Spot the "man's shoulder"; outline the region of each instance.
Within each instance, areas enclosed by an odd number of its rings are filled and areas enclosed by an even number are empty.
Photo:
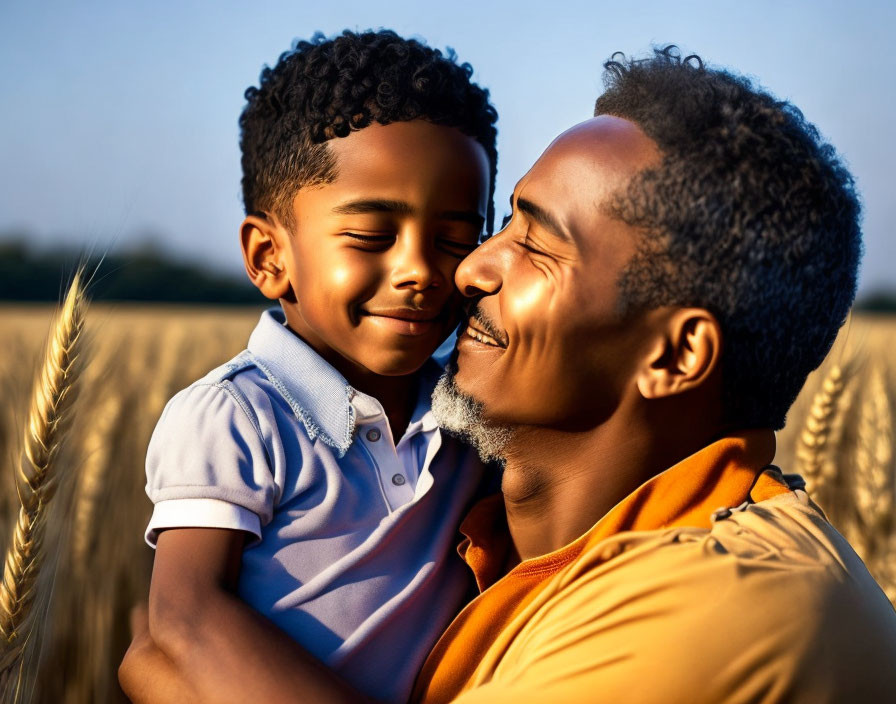
[[[796,490],[759,502],[718,513],[709,532],[703,535],[688,536],[695,544],[695,554],[714,568],[725,570],[729,561],[736,568],[732,577],[732,583],[735,589],[741,584],[745,590],[775,588],[780,581],[794,598],[799,593],[818,602],[837,602],[841,610],[849,605],[877,610],[896,627],[896,612],[850,544],[831,524],[803,490]]]
[[[860,573],[866,572],[861,561],[848,543],[829,522],[818,507],[811,502],[805,491],[797,490],[784,493],[757,503],[748,502],[739,507],[717,511],[713,516],[712,528],[705,534],[690,535],[685,538],[709,544],[713,549],[705,555],[725,555],[737,560],[747,562],[759,560],[789,572],[816,572],[834,575],[838,579],[844,574],[852,571]]]
[[[793,701],[841,701],[836,694],[859,696],[851,701],[872,701],[864,695],[896,687],[896,612],[854,551],[800,490],[718,515],[711,529],[684,528],[619,534],[588,549],[566,575],[560,575],[553,595],[537,622],[540,630],[552,639],[572,637],[619,658],[620,683],[652,673],[668,685],[668,693],[693,691],[697,683],[714,683],[705,701],[728,701],[729,693],[755,687],[757,692],[785,691],[802,692]],[[803,694],[831,692],[815,700]]]
[[[887,622],[896,635],[896,612],[853,549],[802,491],[791,491],[767,500],[717,512],[710,529],[680,528],[643,532],[622,533],[597,545],[580,559],[579,571],[583,574],[592,570],[605,575],[608,585],[618,580],[637,592],[639,585],[651,584],[662,588],[667,597],[680,600],[678,610],[705,609],[700,603],[708,598],[716,611],[735,610],[761,603],[764,618],[790,618],[796,611],[821,610],[835,606],[839,612],[850,611],[857,617]],[[806,618],[802,624],[808,627],[812,619]]]

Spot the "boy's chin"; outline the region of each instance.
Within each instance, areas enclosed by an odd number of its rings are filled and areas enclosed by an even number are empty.
[[[406,338],[397,341],[381,338],[378,345],[371,339],[367,340],[369,350],[376,350],[355,361],[371,372],[383,376],[400,376],[409,375],[419,371],[441,346],[436,342],[441,342],[445,336],[428,335],[426,339],[419,339],[410,344]]]
[[[405,376],[413,374],[419,371],[431,356],[435,349],[427,352],[428,348],[412,355],[404,354],[388,355],[363,361],[363,366],[372,373],[382,376]]]

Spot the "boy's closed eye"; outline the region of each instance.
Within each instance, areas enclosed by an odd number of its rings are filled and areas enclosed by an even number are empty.
[[[358,242],[352,245],[366,250],[377,251],[388,248],[395,240],[395,235],[389,234],[383,234],[371,235],[354,232],[343,232],[342,236]]]
[[[440,250],[448,254],[462,259],[472,252],[478,246],[478,242],[460,241],[452,238],[444,237],[436,237],[436,247]]]
[[[347,231],[340,234],[354,241],[352,246],[367,251],[383,251],[387,249],[395,242],[396,236],[392,234],[365,234]],[[478,246],[477,242],[466,241],[456,236],[435,236],[435,247],[440,251],[458,258],[464,258]]]

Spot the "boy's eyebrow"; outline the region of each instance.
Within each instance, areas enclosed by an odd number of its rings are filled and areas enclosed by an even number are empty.
[[[517,208],[553,234],[558,238],[565,241],[572,242],[572,238],[554,217],[553,215],[538,205],[524,198],[519,197],[516,202]]]
[[[403,201],[384,199],[360,199],[358,200],[348,201],[334,207],[332,213],[351,215],[384,212],[406,215],[414,215],[414,209],[411,205]]]
[[[445,211],[438,214],[437,219],[469,223],[481,229],[485,222],[485,217],[480,213],[473,211]]]
[[[403,201],[387,199],[360,199],[342,203],[334,207],[331,211],[337,214],[350,215],[377,213],[391,213],[401,215],[414,215],[416,211],[414,207],[408,203]],[[480,229],[484,225],[485,217],[480,213],[473,211],[451,211],[442,211],[436,215],[437,219],[464,222],[469,223]]]

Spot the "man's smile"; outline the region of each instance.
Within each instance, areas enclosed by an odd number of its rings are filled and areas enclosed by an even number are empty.
[[[479,343],[503,349],[507,346],[506,339],[488,319],[480,309],[476,307],[472,311],[466,328],[463,333]]]
[[[483,344],[497,347],[501,347],[497,341],[487,334],[476,328],[470,323],[464,332],[475,340]]]

